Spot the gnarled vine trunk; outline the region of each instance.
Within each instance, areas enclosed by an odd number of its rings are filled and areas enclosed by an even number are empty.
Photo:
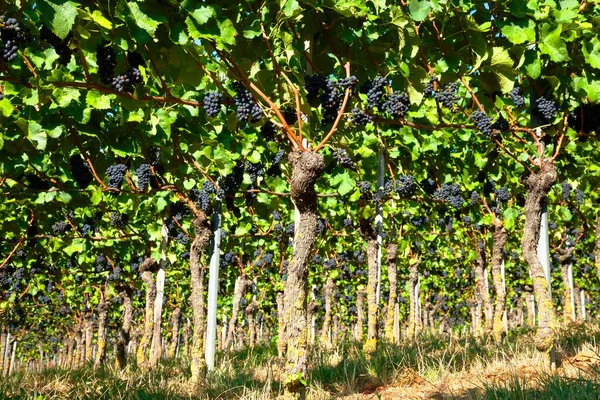
[[[285,335],[287,350],[285,372],[285,385],[286,397],[304,399],[307,391],[305,386],[308,362],[308,324],[307,320],[308,274],[308,267],[315,244],[318,218],[317,209],[317,198],[314,186],[317,180],[322,174],[325,167],[323,158],[320,154],[307,151],[290,153],[288,158],[292,167],[291,190],[291,197],[298,211],[299,219],[296,228],[293,254],[288,267],[288,276],[285,284],[283,309],[285,325]]]
[[[172,315],[171,324],[172,329],[171,338],[168,351],[168,358],[171,359],[175,357],[179,338],[180,323],[181,307],[176,307],[173,311]]]
[[[123,301],[123,321],[118,333],[115,352],[116,353],[115,362],[119,369],[124,369],[127,364],[127,347],[129,343],[133,311],[130,294],[130,289],[125,289],[120,294]]]
[[[223,346],[223,350],[228,350],[234,338],[236,330],[236,326],[239,313],[240,309],[240,301],[244,296],[247,288],[252,285],[252,281],[241,274],[236,280],[234,288],[234,296],[232,310],[232,314],[229,320],[227,336],[225,342]]]
[[[152,275],[152,267],[156,266],[156,261],[150,258],[146,258],[140,267],[141,275],[142,279],[147,286],[146,293],[146,302],[143,332],[137,348],[137,365],[139,368],[143,368],[147,367],[148,357],[148,350],[153,333],[153,329],[154,319],[153,320],[154,303],[156,296],[156,291],[155,282]]]
[[[477,254],[477,259],[474,270],[475,272],[476,296],[477,302],[477,326],[475,330],[476,334],[480,335],[483,333],[482,328],[483,328],[488,332],[492,332],[493,320],[493,308],[489,293],[489,286],[487,282],[488,277],[485,271],[487,262],[486,261],[485,242],[481,248],[478,243]],[[483,327],[481,323],[485,314],[485,323]]]
[[[285,338],[285,325],[284,302],[283,296],[285,295],[281,292],[277,292],[277,304],[278,326],[278,334],[277,343],[278,353],[281,358],[286,352],[287,346]]]
[[[256,343],[256,333],[255,314],[258,308],[258,303],[255,301],[251,301],[245,309],[244,311],[248,325],[248,343],[250,347],[254,347]]]
[[[356,333],[356,339],[359,343],[362,341],[364,332],[364,300],[367,293],[363,290],[357,292],[357,299],[356,304],[357,310]]]
[[[332,307],[333,297],[334,284],[333,280],[330,276],[326,282],[323,288],[323,295],[325,306],[325,314],[323,320],[323,324],[320,337],[320,342],[325,348],[332,346],[331,335]]]
[[[99,304],[98,309],[98,316],[97,345],[96,356],[94,364],[94,368],[96,369],[102,365],[104,361],[106,354],[106,342],[107,338],[106,325],[107,317],[110,304],[105,300],[107,299],[102,298]]]
[[[418,274],[419,262],[414,262],[413,264],[409,263],[409,303],[409,312],[408,335],[409,339],[414,339],[417,333],[419,323],[417,321],[418,316],[417,315],[418,302],[416,286],[418,281]]]
[[[600,216],[598,216],[596,221],[595,232],[595,246],[594,250],[595,260],[595,265],[598,276],[600,279]]]
[[[493,333],[495,340],[500,340],[504,332],[504,317],[506,298],[506,293],[505,286],[502,275],[503,251],[504,250],[508,239],[508,235],[501,221],[495,218],[494,225],[494,230],[492,234],[493,241],[492,256],[492,276],[494,284],[495,292],[494,319],[493,322]]]
[[[93,348],[92,344],[93,338],[93,324],[92,313],[88,312],[85,323],[84,331],[85,333],[85,362],[91,362],[93,358]]]
[[[395,320],[395,312],[397,300],[397,260],[398,246],[393,243],[389,243],[386,247],[387,263],[389,286],[389,295],[386,320],[385,329],[385,336],[388,341],[393,343],[395,340],[394,324]]]
[[[361,219],[360,224],[360,229],[363,237],[367,243],[368,278],[367,287],[367,308],[368,312],[367,317],[367,339],[362,349],[368,354],[375,352],[377,345],[377,321],[378,317],[377,290],[377,285],[378,265],[377,260],[379,245],[376,232],[373,228],[372,221],[365,219]]]
[[[537,248],[540,236],[540,226],[545,199],[551,188],[558,178],[555,167],[551,160],[541,159],[540,164],[540,170],[532,173],[523,179],[523,183],[528,191],[525,203],[525,225],[522,240],[522,245],[524,257],[529,267],[533,282],[534,294],[538,310],[538,327],[535,339],[535,344],[538,350],[546,352],[553,348],[555,340],[554,330],[556,326],[556,317],[545,272],[537,254]]]
[[[206,266],[202,264],[200,259],[202,252],[209,244],[211,233],[210,225],[205,215],[201,213],[193,222],[196,235],[191,245],[190,258],[191,281],[192,291],[190,298],[193,312],[192,342],[190,347],[192,383],[197,384],[204,375],[206,371],[206,362],[204,356],[204,328],[206,321],[206,315],[204,291],[205,272]]]

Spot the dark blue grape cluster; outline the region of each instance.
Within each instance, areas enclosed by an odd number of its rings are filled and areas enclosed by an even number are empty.
[[[326,82],[326,87],[323,93],[320,98],[322,107],[324,111],[323,113],[322,124],[328,124],[333,122],[337,116],[343,102],[344,94],[344,89],[338,86],[336,81],[329,79]]]
[[[127,166],[123,164],[116,164],[108,167],[106,171],[106,174],[108,178],[108,187],[115,189],[120,189],[121,185],[122,185],[123,179],[127,171]]]
[[[133,92],[133,85],[142,82],[142,76],[140,70],[137,68],[130,68],[130,69],[112,78],[111,84],[112,88],[118,92]]]
[[[509,124],[507,120],[504,117],[500,116],[491,126],[492,130],[496,130],[498,131],[505,132],[509,130]]]
[[[260,133],[263,138],[268,141],[273,141],[275,140],[275,136],[277,132],[277,128],[271,121],[267,121],[264,125],[262,125],[260,129]]]
[[[95,268],[98,273],[109,270],[110,268],[110,263],[106,257],[103,253],[101,253],[96,256],[96,266]]]
[[[491,136],[492,133],[491,122],[487,114],[479,109],[472,113],[470,117],[475,123],[478,129],[487,136]]]
[[[265,172],[264,167],[261,163],[256,163],[246,162],[245,164],[245,168],[244,172],[248,174],[249,175],[252,182],[256,182],[258,178],[263,176]]]
[[[334,156],[339,165],[343,168],[348,168],[352,169],[356,166],[354,162],[350,157],[346,149],[341,148],[337,148],[335,149],[334,150]]]
[[[76,182],[81,189],[87,188],[91,182],[92,182],[93,178],[89,164],[80,157],[82,156],[75,154],[70,157],[70,163],[71,171]]]
[[[317,234],[321,234],[325,231],[327,223],[327,222],[325,219],[321,218],[320,217],[317,221]]]
[[[571,191],[572,189],[572,185],[566,181],[565,181],[561,183],[562,189],[562,199],[565,201],[567,201],[570,196]]]
[[[188,235],[183,232],[179,232],[175,238],[176,241],[181,244],[185,246],[187,246],[189,243],[190,239]]]
[[[128,221],[128,215],[119,213],[118,212],[114,212],[110,214],[110,226],[114,227],[118,229],[122,229],[127,225]]]
[[[116,53],[113,48],[109,46],[108,42],[102,42],[97,48],[96,53],[98,69],[98,73],[100,77],[101,82],[107,85],[111,85],[115,74],[116,60]]]
[[[510,96],[514,103],[516,108],[520,108],[524,107],[525,103],[524,97],[522,92],[520,88],[519,87],[515,87],[510,91]]]
[[[425,225],[429,223],[429,218],[426,216],[414,216],[410,218],[410,222],[416,227],[420,227]]]
[[[434,77],[431,77],[424,90],[424,96],[429,97],[433,97],[435,94],[435,83],[439,80],[437,77],[433,76]]]
[[[437,189],[437,187],[435,181],[431,179],[423,179],[420,183],[420,185],[423,191],[428,194],[433,195]]]
[[[348,217],[343,220],[343,226],[346,227],[352,227],[353,225],[352,219],[349,217]]]
[[[56,235],[61,235],[70,230],[71,226],[66,222],[64,221],[61,221],[54,223],[52,227],[53,233]]]
[[[584,103],[575,108],[572,112],[569,113],[568,120],[568,124],[574,128],[578,133],[581,132],[588,134],[592,132],[596,132],[600,130],[600,103]]]
[[[121,276],[122,271],[120,267],[118,266],[116,266],[110,273],[107,278],[110,281],[114,282],[119,280]]]
[[[45,26],[43,26],[40,31],[40,38],[48,43],[55,51],[59,57],[59,63],[66,66],[69,62],[73,53],[69,46],[69,42],[72,36],[72,33],[69,33],[65,39],[61,39]]]
[[[468,226],[469,225],[472,223],[472,218],[470,216],[466,215],[462,217],[464,218],[462,219],[464,224]]]
[[[454,207],[461,207],[464,202],[461,192],[460,185],[451,183],[445,183],[438,189],[434,192],[434,197],[439,200],[449,204]]]
[[[307,92],[307,97],[309,100],[313,100],[317,98],[320,91],[326,89],[327,85],[327,79],[321,75],[316,74],[314,75],[305,75],[305,82],[304,87]]]
[[[352,90],[354,89],[358,82],[358,80],[356,76],[350,76],[339,80],[338,81],[337,83],[339,87]]]
[[[417,187],[415,179],[413,175],[401,175],[395,182],[396,191],[400,197],[406,198],[410,198],[415,194]]]
[[[203,106],[206,113],[208,117],[216,117],[220,111],[223,98],[223,96],[220,92],[214,91],[210,91],[212,92],[207,93],[203,101]]]
[[[29,41],[29,32],[14,18],[9,18],[5,20],[5,16],[0,16],[0,38],[2,41],[2,57],[4,61],[9,62],[13,60],[17,57],[19,48],[21,46]]]
[[[387,96],[381,107],[381,111],[388,113],[391,117],[396,118],[404,118],[409,109],[410,105],[410,101],[408,95],[404,92],[395,92]]]
[[[261,109],[255,101],[251,93],[240,83],[236,82],[234,85],[234,90],[236,91],[236,95],[234,101],[237,110],[236,112],[238,120],[243,123],[249,122],[259,122],[263,114]]]
[[[368,200],[372,198],[372,186],[370,182],[366,181],[362,181],[357,184],[359,190],[362,198],[366,200]]]
[[[382,98],[384,94],[387,83],[386,79],[381,76],[376,76],[374,79],[362,85],[359,92],[366,94],[367,98],[367,107],[370,109],[379,108],[382,103]]]
[[[556,222],[554,221],[550,221],[549,224],[549,229],[553,230],[557,229],[558,226]]]
[[[138,188],[143,191],[147,188],[151,178],[151,172],[150,165],[148,164],[142,164],[136,169],[135,173],[138,179],[137,182]]]
[[[206,212],[209,210],[211,203],[211,198],[210,194],[214,192],[214,185],[209,181],[204,181],[209,183],[205,189],[204,185],[201,189],[195,188],[191,191],[190,195],[190,199],[196,203],[194,204],[204,212]]]
[[[336,262],[334,258],[332,258],[324,260],[324,267],[326,270],[330,270],[335,268],[336,264]]]
[[[275,155],[272,162],[270,167],[269,168],[266,172],[268,176],[275,176],[281,173],[281,170],[280,165],[285,155],[285,151],[283,150],[279,150]]]
[[[281,219],[281,213],[278,211],[273,211],[272,216],[274,221],[280,221]]]
[[[475,205],[479,204],[480,200],[480,196],[478,192],[474,191],[472,191],[470,197],[470,199],[471,205]]]
[[[354,108],[351,110],[352,114],[352,121],[354,125],[359,126],[364,126],[372,122],[372,116],[358,108]]]
[[[293,223],[291,223],[285,227],[285,233],[290,236],[293,236],[295,233],[295,224]]]
[[[495,199],[498,203],[506,203],[510,199],[510,195],[509,191],[507,187],[502,187],[494,189]]]
[[[287,108],[281,111],[281,112],[287,124],[290,126],[294,125],[297,122],[298,118],[297,112],[289,108]]]
[[[447,84],[442,87],[441,90],[436,91],[435,95],[435,99],[445,107],[452,110],[452,111],[456,111],[458,109],[456,108],[459,98],[457,95],[458,85],[454,81],[453,83]]]
[[[575,192],[575,197],[578,204],[581,205],[584,203],[584,193],[582,190],[578,189],[576,189]]]
[[[554,101],[547,99],[543,97],[539,97],[541,98],[536,99],[535,103],[536,105],[535,112],[543,118],[546,122],[550,122],[554,119],[555,115],[558,110],[558,105]]]
[[[223,266],[227,266],[232,265],[236,263],[236,255],[234,251],[230,251],[226,253],[225,253],[223,257],[221,259],[221,265]]]

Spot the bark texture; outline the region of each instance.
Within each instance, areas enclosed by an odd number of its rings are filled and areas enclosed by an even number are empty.
[[[156,296],[156,289],[155,282],[153,278],[152,271],[156,265],[156,261],[151,258],[147,258],[140,267],[141,275],[142,279],[146,285],[146,302],[143,333],[139,342],[137,350],[137,364],[139,368],[143,368],[147,367],[148,359],[148,349],[152,340],[154,319],[153,320],[154,304]]]
[[[502,277],[503,250],[504,250],[508,239],[508,235],[501,221],[495,218],[494,225],[494,230],[492,235],[493,239],[492,260],[492,275],[495,291],[494,317],[493,324],[493,335],[496,340],[500,340],[504,333],[504,317],[506,298],[506,292],[504,283]]]
[[[366,293],[363,289],[357,293],[357,300],[356,304],[357,310],[356,335],[356,339],[359,343],[363,340],[364,330],[364,302]]]
[[[228,350],[234,338],[236,330],[236,326],[239,313],[240,309],[240,302],[242,298],[243,298],[248,287],[252,286],[252,281],[244,276],[240,275],[236,280],[234,288],[234,296],[232,310],[232,314],[229,320],[228,331],[226,339],[222,349]]]
[[[89,312],[86,318],[84,330],[85,334],[85,362],[91,362],[93,357],[93,348],[92,344],[93,338],[93,325],[92,314],[93,313]]]
[[[284,294],[281,292],[277,292],[277,302],[278,324],[278,337],[277,341],[278,353],[281,358],[284,354],[286,354],[287,346],[285,338],[285,327],[284,298]]]
[[[179,336],[180,325],[181,307],[176,307],[173,311],[171,321],[171,327],[172,329],[171,334],[171,338],[168,351],[168,358],[171,359],[175,357],[176,353]]]
[[[395,319],[395,312],[397,300],[397,260],[398,246],[393,243],[389,243],[386,247],[386,257],[388,273],[389,287],[390,287],[385,328],[385,336],[388,341],[393,343],[395,339],[394,323]]]
[[[378,271],[377,258],[379,245],[377,241],[377,235],[371,220],[362,219],[360,222],[360,229],[363,237],[367,243],[368,278],[367,287],[367,308],[368,312],[367,317],[367,339],[362,349],[368,354],[375,352],[377,345],[377,321],[378,317],[377,290],[377,277]]]
[[[596,221],[595,234],[595,246],[594,250],[595,258],[595,265],[598,276],[600,279],[600,217],[599,215]]]
[[[568,322],[574,320],[573,315],[573,305],[571,302],[571,296],[575,294],[571,292],[571,288],[569,282],[569,273],[568,275],[569,264],[571,261],[571,257],[574,251],[575,247],[570,247],[565,249],[561,248],[558,251],[558,260],[560,264],[561,270],[561,275],[563,283],[565,289],[563,295],[563,321]]]
[[[418,262],[409,263],[409,295],[410,299],[409,310],[408,336],[410,340],[414,339],[417,333],[419,324],[418,322],[417,309],[419,300],[416,295],[416,287],[418,280],[418,268],[420,263]]]
[[[315,244],[318,218],[317,209],[317,198],[315,190],[315,183],[322,174],[325,167],[323,158],[320,154],[307,151],[290,153],[288,158],[292,167],[291,190],[291,196],[299,214],[294,241],[294,251],[288,269],[288,277],[286,281],[284,292],[284,306],[285,336],[287,347],[285,373],[286,377],[284,381],[286,397],[304,399],[306,395],[305,383],[307,378],[308,350],[308,323],[307,319],[308,273],[308,267]]]
[[[492,332],[493,320],[493,308],[489,293],[489,286],[487,283],[487,275],[485,272],[487,260],[484,242],[482,247],[479,242],[477,249],[477,260],[475,266],[475,277],[477,306],[477,317],[478,323],[475,332],[479,335],[483,334],[482,328],[483,328],[488,332]],[[484,314],[485,316],[485,325],[482,327],[482,323]]]
[[[119,369],[124,369],[127,364],[127,347],[129,343],[133,311],[130,294],[129,290],[125,290],[120,293],[120,295],[123,300],[123,321],[118,333],[115,352],[116,353],[115,360],[116,364]]]
[[[191,357],[191,363],[192,383],[196,384],[200,382],[206,371],[206,362],[204,356],[204,329],[206,321],[206,315],[204,289],[205,274],[206,266],[202,264],[200,258],[203,251],[209,244],[211,233],[210,225],[205,215],[201,213],[193,222],[196,235],[191,245],[190,258],[191,281],[192,291],[190,299],[192,305],[193,315],[193,322],[192,341],[190,349]]]
[[[327,348],[332,346],[332,342],[330,338],[331,334],[332,310],[333,296],[334,284],[333,280],[330,276],[326,282],[323,288],[323,294],[325,306],[325,314],[324,316],[320,339],[320,344]]]
[[[537,247],[540,235],[540,225],[544,202],[549,191],[558,178],[553,161],[542,159],[539,171],[530,174],[522,180],[527,190],[527,195],[525,203],[525,225],[522,240],[522,245],[524,257],[529,267],[533,282],[534,293],[538,310],[538,327],[535,339],[535,345],[539,351],[547,352],[554,347],[555,340],[556,316],[544,270],[537,254]]]
[[[97,340],[97,344],[96,357],[94,363],[94,368],[99,368],[104,362],[106,354],[106,349],[107,345],[106,341],[107,339],[106,324],[109,307],[109,304],[103,297],[99,304],[98,309],[98,323]]]
[[[248,322],[248,344],[250,347],[254,347],[256,343],[256,328],[255,315],[258,308],[258,303],[255,301],[251,301],[245,309],[244,311],[246,316],[247,324]]]

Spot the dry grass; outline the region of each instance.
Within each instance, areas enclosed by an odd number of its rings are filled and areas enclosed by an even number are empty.
[[[544,365],[544,357],[534,349],[530,332],[525,331],[513,333],[501,343],[470,337],[452,337],[424,336],[412,343],[403,343],[397,346],[382,343],[373,357],[367,358],[357,343],[345,343],[328,350],[316,348],[311,351],[309,398],[318,400],[334,398],[355,399],[573,399],[600,398],[600,346],[600,328],[595,324],[573,326],[560,333],[557,351],[561,365],[555,371]],[[281,395],[282,364],[276,355],[275,345],[266,345],[220,356],[217,361],[219,368],[209,374],[202,386],[193,388],[189,382],[188,361],[181,359],[163,362],[157,370],[142,372],[133,366],[125,371],[117,371],[112,365],[96,372],[88,367],[76,371],[50,370],[37,374],[20,373],[0,382],[0,398],[81,399],[271,399]]]

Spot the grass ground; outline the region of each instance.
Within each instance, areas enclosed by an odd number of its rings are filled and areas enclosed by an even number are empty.
[[[396,345],[381,344],[373,358],[367,359],[357,343],[346,343],[329,350],[315,348],[311,353],[311,364],[309,398],[318,399],[488,399],[600,399],[600,325],[572,325],[560,332],[557,350],[559,365],[554,370],[544,365],[544,357],[535,350],[529,331],[514,332],[501,343],[470,337],[452,337],[424,336],[415,342]],[[265,345],[219,356],[217,363],[221,368],[209,374],[202,387],[195,389],[189,385],[188,362],[183,359],[165,361],[155,371],[141,372],[134,367],[122,372],[108,366],[96,372],[88,367],[73,371],[55,369],[35,374],[19,373],[0,381],[0,398],[131,399],[261,399],[277,398],[280,393],[281,364],[274,345]]]

